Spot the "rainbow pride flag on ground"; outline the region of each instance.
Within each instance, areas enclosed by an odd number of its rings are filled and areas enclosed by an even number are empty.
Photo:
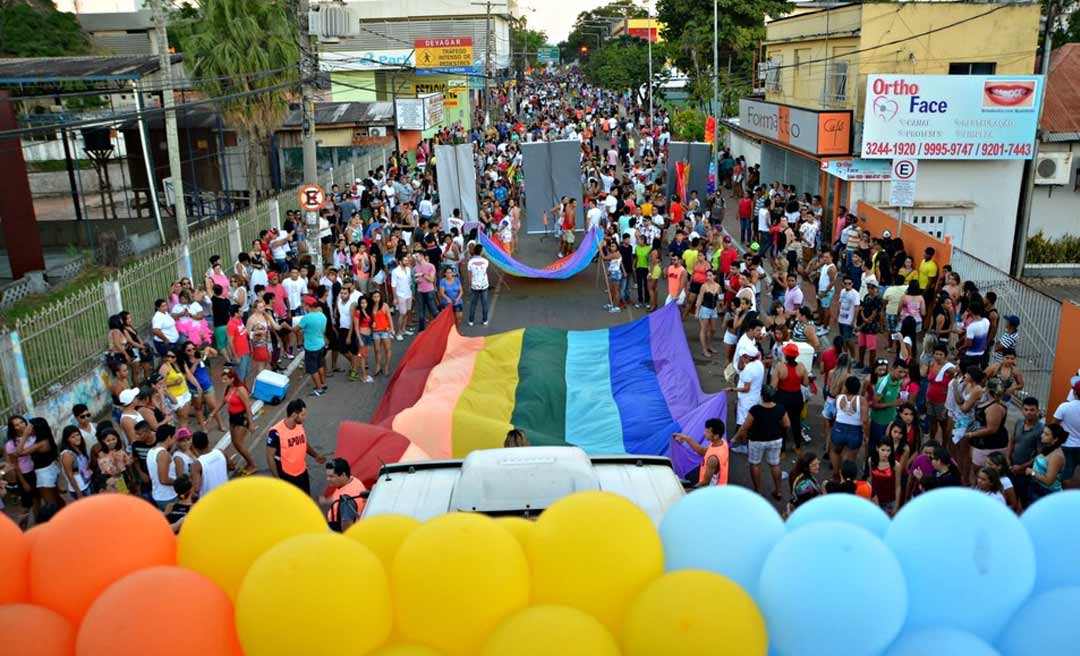
[[[525,328],[483,337],[462,337],[454,327],[452,316],[445,312],[414,340],[389,385],[371,422],[384,431],[391,430],[395,438],[383,441],[379,455],[386,463],[400,460],[460,458],[474,450],[500,447],[510,427],[524,428],[532,445],[576,445],[592,455],[617,454],[670,455],[680,476],[699,466],[701,459],[688,446],[671,441],[672,433],[684,432],[703,442],[705,420],[726,415],[726,395],[702,393],[676,305],[672,304],[636,321],[608,329],[573,331],[545,328]]]
[[[545,279],[567,279],[587,268],[598,251],[601,234],[597,228],[592,228],[587,232],[574,252],[557,260],[541,269],[531,267],[514,259],[507,251],[502,242],[481,232],[477,233],[479,240],[489,261],[501,270],[516,277]]]

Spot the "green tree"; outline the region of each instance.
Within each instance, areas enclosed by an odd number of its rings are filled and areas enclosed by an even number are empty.
[[[615,90],[631,89],[636,94],[648,80],[648,46],[645,41],[632,37],[622,37],[613,41],[605,42],[600,49],[592,51],[583,66],[583,71],[590,82]]]
[[[724,108],[730,112],[733,105],[737,105],[738,92],[747,87],[754,74],[752,67],[754,51],[765,35],[764,20],[766,16],[778,17],[789,11],[792,5],[784,0],[657,0],[657,16],[663,27],[661,33],[667,43],[665,50],[667,57],[691,79],[690,94],[692,103],[703,107],[711,103],[713,75],[717,77],[724,94],[722,101]],[[718,45],[720,71],[714,71],[712,66],[714,1],[718,4],[716,39]],[[727,73],[729,59],[731,74]]]
[[[683,109],[675,112],[672,122],[672,133],[675,140],[680,141],[684,141],[699,142],[704,141],[705,133],[706,117],[704,113],[699,110],[693,109]]]
[[[191,25],[191,32],[181,42],[190,75],[202,92],[211,97],[261,90],[266,91],[222,101],[219,106],[228,123],[239,128],[247,140],[248,180],[252,202],[257,198],[263,176],[261,172],[269,161],[270,136],[281,123],[288,108],[289,87],[275,88],[283,83],[298,82],[300,54],[297,25],[291,17],[296,15],[294,7],[287,7],[285,0],[201,0],[198,17]]]
[[[75,15],[58,11],[52,2],[23,3],[0,0],[0,57],[52,57],[88,54],[91,50],[89,39],[82,29]]]
[[[511,29],[511,44],[513,57],[512,68],[519,71],[524,71],[526,63],[531,66],[537,66],[537,51],[547,43],[547,36],[544,31],[528,29],[526,20],[523,16]]]

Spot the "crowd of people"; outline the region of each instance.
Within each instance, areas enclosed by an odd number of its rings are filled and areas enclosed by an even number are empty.
[[[264,231],[233,262],[212,256],[204,273],[177,279],[156,302],[148,334],[124,311],[109,319],[106,360],[112,416],[95,424],[86,405],[74,406],[70,424],[55,428],[42,418],[8,418],[3,471],[9,499],[31,510],[32,521],[44,521],[68,499],[104,491],[143,495],[178,524],[193,502],[232,476],[267,471],[310,492],[307,458],[328,466],[330,522],[352,521],[362,506],[362,487],[345,462],[316,452],[304,432],[307,404],[296,398],[265,436],[267,460],[259,464],[248,446],[255,425],[253,385],[263,371],[281,372],[299,356],[316,400],[334,384],[369,383],[394,371],[392,343],[422,331],[447,306],[460,326],[469,295],[468,326],[488,325],[489,264],[476,237],[483,230],[515,253],[525,198],[521,143],[568,139],[580,141],[582,207],[569,197],[547,210],[560,236],[559,255],[573,252],[580,228],[598,228],[604,236],[596,258],[608,278],[608,313],[677,305],[685,322],[695,322],[700,355],[719,364],[734,401],[734,425],[719,417],[709,422],[706,446],[676,435],[705,459],[692,484],[727,483],[731,451],[746,452],[753,488],[793,508],[823,493],[848,492],[865,496],[891,513],[924,490],[949,485],[972,485],[1018,511],[1038,497],[1072,485],[1080,454],[1080,400],[1068,400],[1044,418],[1045,402],[1025,394],[1019,316],[998,309],[996,294],[964,281],[930,249],[915,254],[890,233],[872,234],[845,208],[828,217],[821,198],[780,182],[762,183],[760,168],[724,149],[718,155],[717,177],[708,189],[675,194],[665,172],[672,122],[663,108],[650,117],[643,98],[593,87],[572,73],[537,76],[523,87],[501,87],[491,122],[472,130],[451,126],[347,184],[334,185],[311,224],[295,210]],[[473,143],[479,202],[476,222],[440,208],[435,144]],[[226,430],[241,463],[235,466],[209,438]],[[780,457],[790,449],[797,455],[793,467],[785,472]],[[823,403],[820,419],[807,411],[817,394]],[[807,448],[815,434],[824,435],[824,452]],[[724,222],[729,202],[737,221]]]

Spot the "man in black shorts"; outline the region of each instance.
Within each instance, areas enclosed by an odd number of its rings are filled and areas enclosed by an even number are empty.
[[[266,439],[267,464],[271,474],[298,487],[310,496],[310,482],[307,469],[306,458],[311,455],[319,464],[324,464],[327,460],[313,448],[308,441],[303,424],[307,414],[305,401],[299,399],[295,399],[286,406],[287,417],[271,427]]]

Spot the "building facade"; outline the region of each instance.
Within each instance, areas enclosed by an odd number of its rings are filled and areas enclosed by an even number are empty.
[[[781,181],[796,184],[799,192],[819,193],[825,200],[827,215],[842,205],[852,209],[862,199],[895,214],[899,209],[889,206],[890,177],[875,173],[880,164],[861,164],[862,127],[868,74],[930,75],[1017,75],[1033,73],[1037,55],[1041,8],[1037,2],[975,3],[914,1],[897,3],[877,2],[827,4],[768,22],[758,82],[764,97],[743,100],[755,113],[740,111],[739,119],[729,123],[733,151],[761,164],[762,183]],[[916,200],[906,220],[1003,269],[1009,269],[1011,248],[1002,248],[1002,236],[1013,242],[1024,171],[1024,160],[928,160],[920,160]],[[838,111],[850,114],[850,150],[844,154],[807,150],[808,138],[783,137],[770,123],[769,115],[780,121],[798,113],[802,132],[817,132],[815,144],[829,137],[825,122]],[[839,135],[838,121],[832,121],[833,135]],[[816,130],[807,127],[817,118]]]

